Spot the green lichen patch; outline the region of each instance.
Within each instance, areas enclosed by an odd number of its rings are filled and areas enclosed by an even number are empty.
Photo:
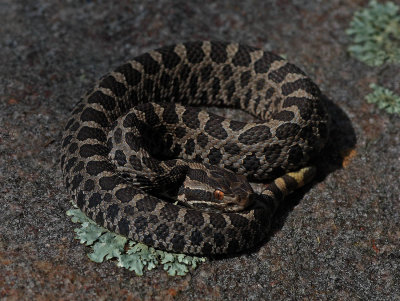
[[[368,103],[373,103],[377,105],[379,109],[383,109],[389,113],[395,114],[394,113],[400,114],[400,96],[394,93],[390,90],[381,86],[380,86],[373,83],[369,86],[373,91],[365,97]]]
[[[206,259],[202,257],[191,256],[183,254],[170,253],[152,248],[140,243],[133,242],[128,240],[124,237],[111,232],[99,226],[85,215],[81,210],[74,208],[67,211],[67,215],[71,216],[71,220],[75,223],[81,223],[80,228],[75,229],[76,237],[82,243],[92,247],[92,252],[87,255],[92,261],[100,263],[106,260],[115,260],[118,266],[134,271],[136,275],[143,275],[144,269],[151,270],[161,264],[163,268],[170,276],[182,276],[188,273],[190,268],[195,269],[199,263],[204,262]]]
[[[349,28],[346,33],[353,37],[353,43],[348,49],[352,55],[361,61],[371,66],[379,66],[386,62],[391,63],[400,63],[400,19],[399,6],[391,2],[379,3],[374,0],[369,2],[368,7],[355,13]]]

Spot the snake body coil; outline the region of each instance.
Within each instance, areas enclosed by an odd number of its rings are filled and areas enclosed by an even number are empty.
[[[133,239],[164,250],[196,254],[232,253],[252,247],[265,238],[277,202],[273,200],[271,204],[241,212],[207,212],[164,201],[137,184],[147,182],[146,172],[163,173],[164,169],[175,169],[179,178],[178,161],[170,160],[167,165],[155,164],[151,155],[168,156],[179,155],[186,159],[204,163],[212,169],[216,164],[254,180],[271,179],[306,166],[310,159],[322,149],[328,136],[327,116],[320,100],[320,90],[300,69],[272,53],[236,43],[202,41],[174,45],[154,50],[137,57],[105,76],[77,104],[65,128],[62,145],[61,164],[66,185],[74,201],[88,216],[104,227]],[[177,104],[184,105],[221,106],[241,109],[259,118],[258,122],[246,123],[230,120],[203,111],[198,108],[186,108]],[[266,195],[274,199],[281,197],[283,186],[299,186],[299,179],[290,174],[279,179]],[[161,140],[154,151],[150,150],[152,139],[144,139],[148,128],[158,126]],[[130,132],[131,122],[140,125]],[[209,173],[205,172],[202,178],[208,178]],[[125,146],[118,146],[123,141]]]

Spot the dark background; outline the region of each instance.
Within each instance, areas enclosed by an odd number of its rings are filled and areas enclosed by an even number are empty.
[[[364,100],[370,82],[377,82],[400,94],[400,74],[398,64],[372,68],[350,57],[347,51],[350,39],[345,33],[354,12],[365,6],[368,1],[300,1],[171,1],[26,1],[0,0],[0,299],[62,298],[67,299],[148,299],[163,300],[175,298],[183,300],[214,299],[248,300],[275,299],[400,300],[400,202],[399,198],[400,146],[400,118],[380,110]],[[207,262],[184,277],[171,277],[159,268],[139,277],[111,262],[99,264],[90,261],[86,255],[89,249],[74,239],[74,225],[64,213],[70,208],[69,198],[64,187],[59,166],[59,140],[68,115],[77,100],[99,77],[125,61],[147,50],[168,44],[198,39],[212,39],[241,42],[283,54],[313,78],[326,96],[333,120],[331,145],[321,161],[318,181],[290,200],[288,209],[278,214],[272,237],[255,252]]]

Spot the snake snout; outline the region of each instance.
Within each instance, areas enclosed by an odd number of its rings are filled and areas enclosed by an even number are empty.
[[[227,196],[222,210],[226,212],[237,212],[242,211],[251,205],[252,201],[252,200],[249,195],[242,194],[240,195],[236,195],[229,197]]]
[[[232,193],[234,197],[232,197],[230,202],[228,203],[228,207],[233,208],[231,209],[235,209],[231,211],[241,211],[245,209],[251,205],[253,201],[254,200],[250,197],[254,192],[252,188],[245,177],[240,175],[237,175],[238,179],[238,181],[234,183],[232,183],[231,188]]]
[[[250,193],[245,195],[238,195],[237,198],[237,203],[238,207],[240,207],[242,211],[243,210],[249,206],[251,205]]]

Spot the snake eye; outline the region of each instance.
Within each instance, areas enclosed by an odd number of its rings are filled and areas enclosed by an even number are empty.
[[[214,198],[218,200],[223,200],[224,196],[224,192],[221,192],[223,191],[217,189],[217,190],[214,191]]]

